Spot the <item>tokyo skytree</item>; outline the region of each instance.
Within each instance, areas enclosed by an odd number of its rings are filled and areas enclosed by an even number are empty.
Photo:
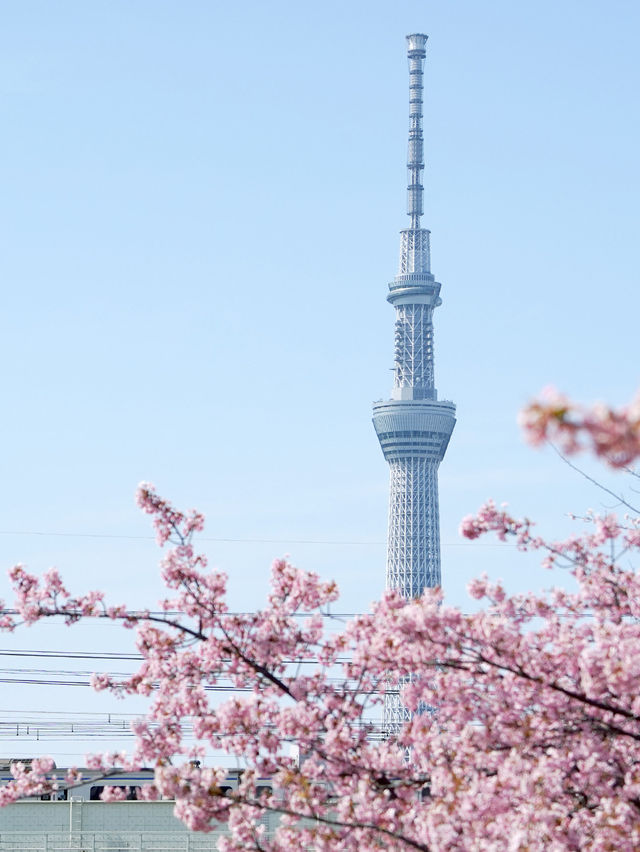
[[[406,600],[420,596],[425,588],[441,585],[438,479],[438,467],[444,456],[455,424],[455,404],[438,400],[434,382],[433,311],[441,304],[440,293],[441,285],[435,281],[430,264],[430,231],[421,227],[423,208],[422,174],[424,167],[422,117],[423,75],[427,36],[422,34],[407,35],[410,83],[407,210],[411,227],[401,231],[399,272],[389,286],[388,300],[396,310],[395,332],[394,385],[390,400],[373,403],[373,422],[384,456],[390,467],[390,489],[386,579],[387,589],[397,589]],[[401,721],[405,715],[398,700],[394,713],[388,702],[384,714],[390,723]]]

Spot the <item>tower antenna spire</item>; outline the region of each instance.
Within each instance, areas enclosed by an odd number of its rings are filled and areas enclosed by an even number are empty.
[[[410,80],[409,85],[410,94],[408,155],[407,160],[408,177],[407,198],[407,212],[411,219],[411,230],[420,230],[420,220],[423,213],[423,197],[424,191],[422,179],[422,173],[424,168],[423,115],[423,71],[426,54],[426,44],[428,36],[421,34],[411,34],[406,37]]]

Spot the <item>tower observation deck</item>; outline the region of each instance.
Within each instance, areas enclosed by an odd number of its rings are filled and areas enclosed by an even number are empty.
[[[387,589],[397,589],[405,599],[419,597],[425,588],[441,585],[438,479],[438,468],[445,454],[455,423],[455,404],[438,400],[434,381],[433,312],[441,303],[439,285],[431,272],[430,255],[430,231],[422,227],[424,150],[422,121],[423,69],[426,52],[427,36],[422,34],[407,35],[410,82],[407,209],[411,227],[401,231],[399,272],[389,286],[388,300],[396,310],[395,332],[394,385],[390,400],[374,403],[373,422],[384,456],[390,467],[390,489],[386,581]],[[395,712],[403,716],[402,708],[398,701]],[[393,708],[386,706],[385,715]]]

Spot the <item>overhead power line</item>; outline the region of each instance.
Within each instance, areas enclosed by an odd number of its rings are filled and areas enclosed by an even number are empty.
[[[53,711],[54,712],[0,710],[0,740],[16,743],[24,740],[33,741],[63,742],[82,741],[100,739],[117,742],[135,737],[130,727],[133,720],[141,718],[142,714]],[[182,735],[189,740],[194,739],[192,718],[186,716],[181,723]],[[369,728],[374,732],[379,730],[379,720],[372,716],[360,721],[356,726]],[[65,753],[56,750],[56,758]],[[151,728],[156,727],[155,723],[149,722]],[[19,749],[26,748],[20,744]]]
[[[384,540],[344,540],[322,539],[268,538],[236,537],[211,537],[199,536],[197,541],[206,542],[292,545],[290,544],[311,545],[324,545],[373,546],[377,547],[386,545]],[[148,535],[137,535],[119,534],[40,531],[0,530],[0,535],[5,536],[81,538],[97,539],[132,540],[154,541],[156,537]],[[516,546],[506,543],[450,542],[445,542],[440,546],[447,547],[511,547]]]
[[[44,650],[0,650],[0,656],[21,657],[33,657],[45,659],[51,659],[55,658],[69,660],[73,659],[90,660],[125,661],[139,662],[144,659],[143,655],[135,653],[95,652],[81,652],[75,651],[71,652]],[[317,660],[310,658],[303,658],[292,660],[282,660],[286,664],[316,663]],[[337,658],[336,663],[348,662],[347,658]]]

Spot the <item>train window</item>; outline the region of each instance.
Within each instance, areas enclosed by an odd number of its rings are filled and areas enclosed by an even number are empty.
[[[68,797],[68,793],[67,789],[63,789],[57,791],[50,794],[44,794],[39,797],[41,801],[65,801]]]
[[[125,800],[136,800],[140,797],[138,795],[141,789],[139,786],[113,785],[95,785],[90,788],[90,800],[95,801],[100,800],[102,793],[106,786],[114,787],[125,792]]]

